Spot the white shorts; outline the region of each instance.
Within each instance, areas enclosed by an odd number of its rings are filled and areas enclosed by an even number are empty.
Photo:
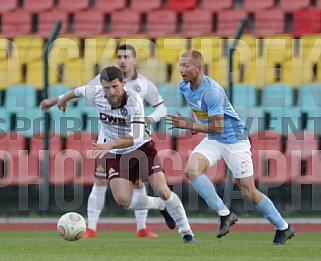
[[[251,156],[251,146],[249,140],[241,140],[237,142],[232,144],[228,144],[222,143],[212,139],[205,137],[195,148],[192,153],[196,152],[201,154],[205,156],[209,161],[210,167],[216,164],[219,160],[224,159],[226,164],[233,174],[233,178],[243,178],[248,177],[253,175],[253,164]]]

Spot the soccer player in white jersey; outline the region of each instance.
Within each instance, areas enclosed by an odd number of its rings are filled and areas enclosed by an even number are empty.
[[[113,196],[117,204],[129,210],[154,209],[166,209],[177,225],[184,243],[196,243],[196,240],[191,229],[183,206],[181,201],[177,195],[169,189],[155,147],[155,143],[151,140],[149,131],[146,128],[143,102],[138,93],[131,89],[124,89],[124,83],[123,74],[121,70],[113,65],[104,69],[100,74],[100,78],[102,86],[83,86],[72,90],[57,100],[58,107],[65,112],[69,100],[76,98],[85,97],[90,100],[99,116],[102,131],[104,135],[105,143],[94,143],[93,157],[101,160],[100,168],[103,168],[105,174],[108,178]],[[136,180],[148,181],[154,191],[160,198],[150,197],[144,194],[133,195],[134,184],[138,181]],[[40,108],[45,111],[51,107],[51,103],[43,101],[40,105]]]
[[[140,96],[144,100],[155,109],[152,113],[145,118],[146,123],[149,124],[153,122],[157,122],[162,118],[166,118],[167,110],[155,84],[142,75],[137,72],[136,67],[136,50],[132,45],[124,44],[117,47],[117,60],[118,66],[123,73],[126,80],[126,89],[134,89]],[[96,174],[96,179],[88,199],[87,211],[88,221],[88,227],[85,234],[85,238],[97,237],[97,225],[101,213],[105,203],[107,189],[108,187],[108,181],[107,179]],[[135,216],[137,228],[136,237],[142,237],[156,238],[159,236],[152,232],[146,225],[148,210],[135,210]],[[145,184],[138,180],[134,186],[134,195],[147,194]],[[176,226],[171,220],[166,217],[167,213],[163,211],[160,212],[164,216],[168,226],[172,229]],[[93,80],[88,83],[88,85],[101,85],[100,80],[100,75],[97,75]],[[104,139],[104,135],[100,130],[99,135],[98,142],[103,143]]]
[[[272,201],[265,195],[256,189],[253,177],[253,166],[250,148],[251,148],[245,124],[240,119],[228,99],[223,88],[215,81],[209,77],[203,74],[202,66],[204,61],[201,53],[195,50],[190,50],[182,54],[179,60],[179,66],[182,79],[179,87],[187,102],[198,119],[198,122],[188,120],[180,115],[168,115],[167,122],[172,128],[190,129],[195,132],[201,132],[207,134],[205,138],[195,147],[188,160],[185,170],[185,174],[192,186],[205,201],[211,209],[215,210],[220,215],[220,227],[217,237],[219,238],[225,235],[229,232],[229,227],[233,225],[237,220],[237,216],[228,209],[216,192],[215,188],[204,172],[210,167],[223,158],[230,170],[231,170],[244,199],[254,204],[257,210],[265,216],[275,227],[276,231],[273,244],[278,245],[283,245],[289,239],[294,236],[294,230],[282,217],[275,207]]]

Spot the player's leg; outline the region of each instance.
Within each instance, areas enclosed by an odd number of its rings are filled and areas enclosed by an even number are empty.
[[[134,211],[137,228],[136,236],[139,237],[158,238],[158,235],[152,232],[150,228],[147,227],[146,223],[148,212],[147,208],[143,210],[136,210]],[[147,195],[146,188],[145,184],[141,181],[140,180],[135,182],[133,192],[133,196]]]
[[[230,146],[223,154],[228,166],[231,170],[235,178],[235,181],[239,188],[241,192],[243,198],[249,202],[252,202],[258,211],[264,215],[275,227],[277,232],[273,242],[276,244],[284,244],[287,239],[291,238],[294,234],[294,232],[290,225],[283,219],[281,215],[276,208],[271,200],[265,195],[256,189],[254,180],[253,175],[253,163],[251,158],[250,145],[249,140],[244,140]]]
[[[97,159],[96,164],[95,181],[89,196],[87,204],[87,213],[88,223],[86,232],[84,236],[86,238],[93,238],[97,237],[97,226],[102,210],[104,206],[106,197],[106,193],[108,185],[107,175],[105,169],[105,159]]]
[[[184,243],[196,243],[196,240],[189,224],[182,202],[176,194],[170,190],[166,182],[165,176],[163,172],[157,172],[152,174],[148,178],[149,183],[157,195],[164,200],[165,205],[168,212],[174,220],[179,228],[179,232],[183,238]]]

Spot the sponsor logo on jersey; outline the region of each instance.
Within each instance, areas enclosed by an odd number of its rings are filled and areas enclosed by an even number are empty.
[[[123,107],[123,108],[120,109],[120,111],[123,116],[127,116],[128,112],[127,109]]]
[[[100,112],[100,120],[104,122],[112,124],[117,125],[125,126],[126,124],[126,122],[124,118],[117,117],[112,115],[110,115]]]

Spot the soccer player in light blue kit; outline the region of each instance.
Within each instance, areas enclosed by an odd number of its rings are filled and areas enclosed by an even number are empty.
[[[237,216],[227,208],[217,193],[214,186],[204,173],[207,169],[223,158],[231,172],[232,171],[234,179],[240,190],[244,199],[254,204],[257,210],[265,216],[275,227],[276,231],[273,244],[278,245],[283,245],[289,239],[294,236],[294,230],[282,217],[270,199],[256,188],[253,177],[253,166],[250,148],[251,148],[244,122],[238,116],[228,99],[223,88],[215,81],[209,77],[203,74],[202,66],[203,64],[203,57],[201,53],[195,50],[190,50],[182,54],[179,61],[180,71],[182,77],[182,81],[179,87],[185,98],[192,110],[192,120],[186,119],[179,114],[175,115],[168,115],[167,122],[173,128],[188,129],[195,133],[198,132],[207,133],[206,137],[198,144],[189,157],[185,170],[185,174],[192,186],[205,201],[209,207],[217,212],[220,217],[220,227],[217,237],[220,238],[228,233],[230,228],[237,220]]]

